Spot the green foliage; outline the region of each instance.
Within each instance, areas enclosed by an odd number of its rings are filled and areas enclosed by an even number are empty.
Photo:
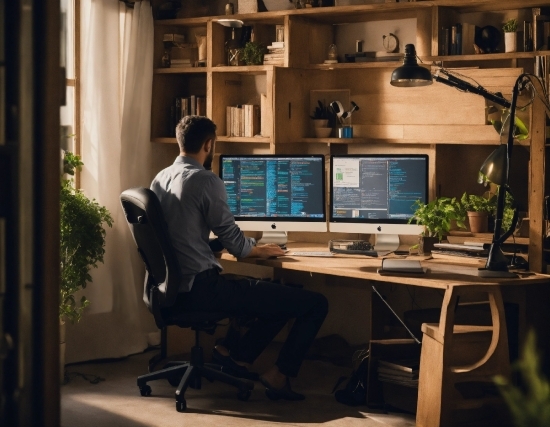
[[[88,199],[80,189],[74,189],[73,178],[67,179],[61,177],[60,215],[60,248],[61,274],[59,312],[60,319],[67,318],[73,323],[78,322],[85,307],[90,304],[84,295],[78,303],[73,295],[79,290],[86,288],[87,283],[92,281],[89,271],[97,266],[97,262],[103,262],[104,249],[106,232],[103,227],[104,223],[111,227],[113,222],[112,218],[108,210],[93,200]],[[80,170],[83,164],[78,156],[66,151],[63,162],[64,173],[73,176],[76,169]]]
[[[521,119],[515,116],[514,123],[515,121],[514,134],[514,138],[518,140],[526,140],[529,136],[529,131],[527,127]],[[509,114],[509,109],[502,109],[502,116],[501,120],[491,119],[490,121],[496,131],[500,134],[502,132],[503,120],[504,122]]]
[[[246,43],[244,47],[241,51],[241,58],[246,65],[260,65],[263,63],[263,59],[265,52],[265,47],[260,43],[251,41]]]
[[[489,214],[494,212],[496,205],[496,198],[495,196],[488,198],[484,196],[469,194],[465,192],[462,196],[460,202],[464,212],[485,212]]]
[[[514,422],[517,427],[545,427],[550,425],[550,384],[547,378],[542,375],[540,367],[540,357],[536,349],[536,340],[534,331],[529,331],[521,357],[513,366],[513,370],[519,374],[521,378],[521,386],[519,387],[510,383],[508,379],[498,375],[494,380],[498,387],[511,412]]]
[[[317,100],[318,104],[315,108],[311,116],[310,117],[315,120],[319,119],[323,120],[324,119],[330,119],[331,117],[331,112],[328,106],[326,106],[324,102],[320,100]]]
[[[423,235],[431,237],[437,237],[441,240],[443,236],[448,234],[450,230],[452,221],[455,220],[458,227],[465,228],[464,222],[465,218],[460,202],[455,198],[441,197],[432,201],[427,204],[423,204],[419,199],[413,204],[412,208],[415,209],[414,215],[409,221],[409,223],[416,221],[416,223],[424,226],[425,228]]]
[[[510,19],[502,27],[504,32],[516,32],[518,27],[518,24],[516,19]]]
[[[502,228],[503,232],[507,231],[510,227],[512,223],[514,212],[514,200],[510,193],[506,191],[504,209],[503,213]],[[500,186],[499,189],[500,191]]]

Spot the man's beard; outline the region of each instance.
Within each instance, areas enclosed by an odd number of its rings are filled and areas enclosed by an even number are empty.
[[[213,143],[211,149],[209,152],[203,164],[204,168],[207,170],[211,170],[214,156],[214,146]]]

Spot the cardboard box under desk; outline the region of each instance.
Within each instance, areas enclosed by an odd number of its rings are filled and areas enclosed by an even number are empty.
[[[395,384],[383,383],[378,380],[378,360],[382,359],[390,361],[392,360],[420,358],[420,354],[421,346],[412,339],[384,339],[380,340],[371,340],[369,344],[369,366],[367,380],[367,406],[377,406],[390,405],[398,409],[404,410],[408,412],[415,412],[418,389]]]

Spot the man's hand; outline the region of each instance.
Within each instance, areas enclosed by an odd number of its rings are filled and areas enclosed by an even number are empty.
[[[248,257],[256,257],[265,258],[283,256],[286,252],[276,244],[266,244],[253,247]]]

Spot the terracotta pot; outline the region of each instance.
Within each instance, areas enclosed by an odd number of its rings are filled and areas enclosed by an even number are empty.
[[[439,238],[437,237],[419,236],[418,247],[418,251],[419,255],[430,255],[432,250],[434,249],[434,244],[439,243]]]
[[[471,233],[484,233],[488,231],[488,214],[485,212],[467,212],[470,228]]]

